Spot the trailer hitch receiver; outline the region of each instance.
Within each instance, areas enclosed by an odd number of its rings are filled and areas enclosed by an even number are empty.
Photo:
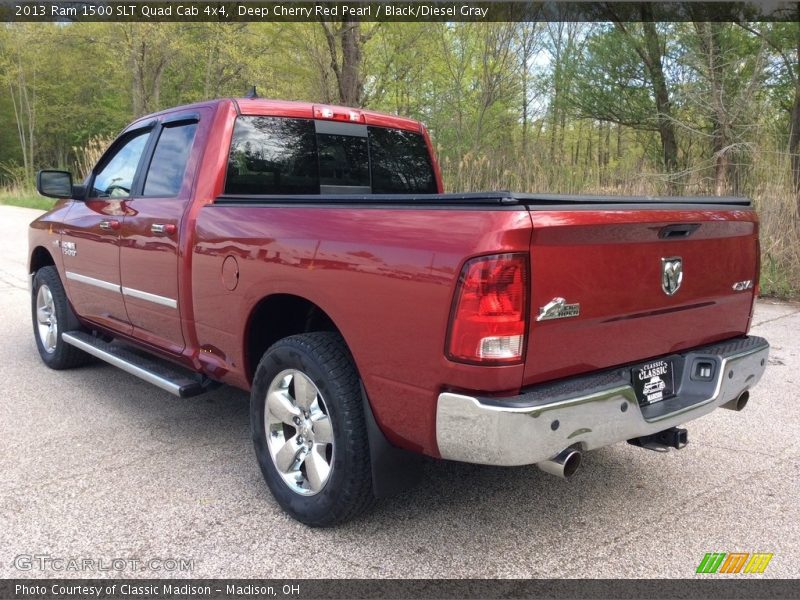
[[[628,440],[629,444],[656,451],[665,452],[670,448],[681,449],[685,447],[688,443],[688,433],[686,429],[673,427],[656,433]]]

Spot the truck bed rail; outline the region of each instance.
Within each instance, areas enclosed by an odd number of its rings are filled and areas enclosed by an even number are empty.
[[[683,206],[741,209],[752,207],[751,199],[744,197],[689,196],[625,196],[589,195],[533,194],[504,191],[428,194],[337,194],[323,195],[317,194],[295,195],[220,195],[213,201],[218,205],[293,205],[302,204],[325,205],[381,205],[394,206],[403,205],[426,206],[493,206],[526,207],[531,210],[545,210],[560,207],[571,209],[595,209],[599,207],[640,208],[648,209],[673,208]]]

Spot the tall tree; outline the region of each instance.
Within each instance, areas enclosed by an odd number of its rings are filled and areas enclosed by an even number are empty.
[[[534,97],[531,73],[533,59],[542,48],[541,29],[540,22],[523,23],[518,24],[516,45],[520,64],[519,68],[521,76],[521,105],[522,121],[521,144],[523,155],[528,153],[528,135],[531,117],[531,105]]]
[[[678,188],[674,175],[679,165],[675,114],[665,62],[667,51],[666,43],[668,26],[661,32],[654,22],[634,23],[617,21],[610,27],[597,25],[588,39],[574,73],[574,82],[568,98],[580,117],[612,122],[639,130],[656,132],[659,137],[661,169],[668,174],[667,186],[673,194]],[[650,10],[646,4],[642,11]]]
[[[583,26],[579,23],[558,21],[548,24],[547,28],[549,36],[548,47],[551,59],[551,83],[550,87],[551,95],[549,105],[550,122],[549,126],[550,134],[550,147],[549,156],[551,164],[560,164],[563,153],[564,129],[567,119],[568,99],[571,89],[573,73],[576,63],[576,59],[582,50],[578,40],[583,33]]]
[[[760,24],[756,25],[740,24],[740,26],[765,41],[775,56],[772,75],[774,79],[775,86],[783,96],[780,101],[788,112],[788,151],[790,155],[793,187],[797,197],[797,214],[800,219],[800,13],[796,22]]]
[[[421,116],[431,108],[426,101],[426,87],[430,77],[430,66],[428,62],[419,60],[420,56],[432,54],[435,41],[436,23],[383,23],[376,29],[364,62],[365,76],[365,85],[363,97],[363,105],[379,108],[404,115]]]
[[[364,89],[363,58],[364,48],[371,35],[363,33],[360,21],[349,17],[344,17],[340,23],[335,24],[322,21],[321,25],[324,31],[330,54],[330,65],[336,79],[338,91],[338,102],[348,106],[361,106]]]
[[[730,23],[708,22],[695,22],[682,39],[685,49],[685,61],[696,75],[695,85],[686,85],[687,101],[708,119],[714,174],[714,186],[716,195],[722,195],[730,190],[737,192],[738,181],[734,172],[744,159],[743,146],[754,120],[746,118],[748,114],[758,114],[756,100],[764,78],[763,63],[763,45]]]
[[[435,130],[439,131],[439,140],[453,157],[461,157],[468,153],[472,155],[500,144],[507,144],[515,124],[519,122],[519,63],[513,52],[515,31],[515,23],[490,23],[484,24],[466,23],[446,24],[436,24],[438,45],[435,51],[437,58],[431,60],[431,81],[429,97],[436,107],[436,114],[430,117]]]
[[[2,82],[9,95],[14,117],[16,131],[25,174],[30,178],[33,174],[36,157],[37,94],[37,75],[40,68],[39,62],[40,50],[33,25],[25,24],[12,29],[8,47],[0,60],[0,70],[4,75]]]
[[[167,67],[174,56],[174,39],[173,32],[176,28],[175,24],[143,23],[117,23],[116,26],[121,36],[129,63],[129,67],[133,116],[137,117],[162,108],[161,103],[161,93],[162,79]]]
[[[626,24],[616,19],[615,26],[628,40],[631,48],[635,51],[647,70],[655,104],[657,125],[662,147],[664,165],[668,173],[676,172],[678,165],[678,150],[671,99],[664,67],[664,60],[666,52],[666,43],[652,19],[652,7],[645,2],[641,7],[643,22],[637,27],[631,23]]]

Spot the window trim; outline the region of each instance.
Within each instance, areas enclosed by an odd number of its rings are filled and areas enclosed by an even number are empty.
[[[195,112],[195,113],[170,115],[164,118],[161,122],[163,126],[171,126],[184,125],[194,123],[199,123],[200,119],[200,114]]]

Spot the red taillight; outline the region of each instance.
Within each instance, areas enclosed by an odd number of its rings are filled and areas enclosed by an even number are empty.
[[[320,119],[342,121],[356,123],[365,123],[365,118],[362,112],[357,110],[342,107],[334,106],[314,105],[313,110],[314,119]]]
[[[526,254],[502,254],[473,259],[464,264],[457,288],[450,320],[447,347],[447,355],[449,359],[460,362],[487,364],[503,364],[520,362],[524,356],[528,306],[528,262]]]

